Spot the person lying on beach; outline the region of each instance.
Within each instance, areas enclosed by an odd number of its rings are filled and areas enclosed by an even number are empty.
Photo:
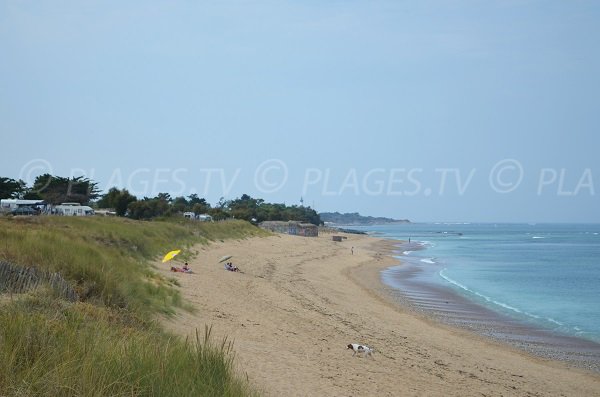
[[[225,265],[225,269],[231,271],[235,272],[239,272],[240,271],[239,268],[238,268],[230,262],[227,262]]]
[[[177,272],[192,273],[192,271],[187,264],[184,264],[183,268],[175,267],[177,266],[172,266],[170,270],[173,272]]]

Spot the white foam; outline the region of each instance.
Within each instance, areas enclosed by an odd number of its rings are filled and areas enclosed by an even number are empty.
[[[437,263],[433,260],[436,258],[424,258],[426,259],[422,259],[419,261],[426,263],[431,264],[435,264]]]
[[[406,255],[404,256],[408,255],[414,251],[403,251],[403,255]]]
[[[483,299],[487,302],[497,305],[506,309],[520,314],[524,314],[531,317],[538,318],[540,317],[523,311],[515,307],[511,306],[507,304],[493,299],[476,291],[472,290],[468,287],[450,278],[444,274],[445,268],[438,273],[441,277],[450,283],[466,291],[471,294],[473,294]]]
[[[539,320],[542,319],[559,326],[563,327],[565,324],[561,322],[550,317],[543,318],[537,315],[524,311],[512,306],[502,302],[500,302],[478,292],[470,289],[470,288],[452,279],[444,274],[445,268],[438,273],[443,279],[456,286],[462,289],[483,299],[487,302],[497,305],[503,308],[514,312],[520,314],[525,315],[529,317],[534,318]],[[580,328],[574,325],[574,330],[578,333],[582,332]]]
[[[562,326],[565,324],[563,323],[558,321],[552,318],[548,318],[550,317],[546,318],[547,321],[548,319],[548,321],[558,325]]]
[[[546,237],[540,236],[533,236],[532,239],[543,239]]]

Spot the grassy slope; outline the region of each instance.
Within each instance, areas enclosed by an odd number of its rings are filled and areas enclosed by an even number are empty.
[[[206,335],[193,341],[185,341],[161,331],[152,320],[157,313],[170,313],[181,304],[179,294],[171,281],[154,273],[150,262],[171,249],[183,248],[182,258],[193,255],[189,248],[196,243],[207,243],[211,240],[237,239],[265,233],[244,222],[205,223],[191,222],[140,222],[117,218],[30,217],[26,218],[0,218],[0,259],[25,266],[33,266],[59,272],[72,284],[81,296],[81,302],[70,303],[55,297],[51,290],[43,288],[17,297],[0,299],[0,395],[80,396],[125,395],[223,395],[240,396],[253,394],[248,385],[236,378],[231,369],[231,346],[225,341],[215,346]]]

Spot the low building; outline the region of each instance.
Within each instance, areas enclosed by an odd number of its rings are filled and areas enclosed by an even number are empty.
[[[300,223],[297,228],[297,234],[306,237],[318,237],[318,228],[316,225],[308,223]]]
[[[268,230],[272,232],[293,235],[297,235],[307,237],[318,237],[318,226],[309,223],[305,223],[294,221],[264,221],[258,225],[263,229]]]

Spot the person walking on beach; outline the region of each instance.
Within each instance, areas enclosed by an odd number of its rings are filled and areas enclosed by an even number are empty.
[[[353,255],[354,249],[353,245],[351,248],[351,255]]]

